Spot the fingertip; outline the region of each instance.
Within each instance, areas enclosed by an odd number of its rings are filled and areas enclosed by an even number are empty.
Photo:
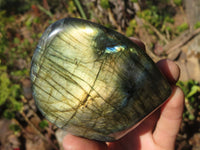
[[[165,76],[169,82],[169,83],[174,84],[178,81],[180,74],[180,69],[178,65],[174,62],[168,59],[162,59],[164,60],[159,60],[161,61],[157,62],[157,65],[160,70]]]
[[[67,134],[63,139],[63,144],[64,150],[79,150],[82,146],[83,142],[84,144],[84,139],[82,140],[83,139],[70,134]]]
[[[181,87],[175,86],[174,85],[173,90],[171,95],[165,104],[163,105],[162,110],[163,111],[167,111],[167,113],[163,113],[163,115],[167,114],[168,116],[172,118],[176,116],[177,115],[177,117],[182,118],[182,114],[184,107],[184,94],[182,90],[179,88]],[[180,114],[179,117],[177,114]],[[173,115],[174,114],[176,115]]]
[[[72,149],[73,141],[73,135],[70,134],[66,135],[63,139],[63,146],[64,150],[68,150]],[[72,144],[71,142],[72,140]]]
[[[104,150],[106,149],[106,145],[105,143],[96,141],[90,140],[83,138],[79,137],[69,134],[67,135],[63,138],[63,146],[64,150]]]
[[[160,147],[167,149],[174,149],[174,145],[176,137],[179,131],[182,119],[182,116],[184,104],[184,95],[182,91],[179,87],[174,86],[172,94],[165,104],[162,106],[160,118],[158,120],[155,130],[153,134],[154,143]]]

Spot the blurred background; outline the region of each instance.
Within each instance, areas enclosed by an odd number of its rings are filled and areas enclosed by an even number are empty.
[[[177,84],[183,89],[185,96],[185,108],[183,116],[183,121],[176,142],[176,150],[200,150],[200,55],[200,0],[31,0],[0,0],[0,150],[50,150],[63,149],[60,145],[62,132],[57,128],[46,120],[37,110],[31,92],[31,83],[29,77],[31,58],[35,49],[39,39],[46,28],[52,23],[60,19],[67,17],[74,17],[87,19],[113,29],[129,37],[136,37],[145,43],[147,52],[152,59],[156,62],[161,59],[166,58],[173,60],[180,66],[181,70],[180,80]]]

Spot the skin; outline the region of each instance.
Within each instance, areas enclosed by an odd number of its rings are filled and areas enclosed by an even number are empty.
[[[179,68],[173,61],[167,60],[162,60],[157,63],[158,67],[161,71],[166,77],[172,87],[173,91],[171,95],[165,103],[160,108],[147,118],[137,127],[135,129],[119,140],[115,142],[102,142],[94,141],[74,136],[70,134],[66,135],[63,140],[63,144],[64,150],[148,150],[173,150],[175,146],[175,142],[177,134],[178,134],[181,123],[184,104],[184,95],[181,89],[175,85],[179,78],[180,72]],[[135,43],[143,49],[145,48],[144,44],[135,38],[131,38]]]

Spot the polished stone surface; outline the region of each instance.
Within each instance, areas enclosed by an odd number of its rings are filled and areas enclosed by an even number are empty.
[[[61,128],[65,129],[75,135],[91,139],[103,141],[112,141],[118,139],[124,135],[123,131],[128,129],[135,125],[139,122],[164,102],[168,98],[171,93],[171,87],[162,75],[149,56],[134,43],[126,37],[112,30],[91,22],[79,19],[71,18],[66,18],[56,22],[48,27],[41,38],[33,56],[31,71],[31,78],[33,86],[33,92],[34,98],[39,109],[46,118],[57,126]]]

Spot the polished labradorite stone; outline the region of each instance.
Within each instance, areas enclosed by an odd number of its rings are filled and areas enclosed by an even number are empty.
[[[121,34],[97,24],[84,20],[72,18],[67,18],[58,21],[48,27],[41,38],[33,56],[31,71],[31,78],[33,86],[33,93],[36,104],[44,116],[58,127],[62,128],[75,135],[91,139],[103,141],[112,141],[118,139],[128,132],[131,127],[135,126],[143,119],[162,104],[169,96],[171,92],[170,86],[153,62],[146,53],[142,50],[134,43],[126,37]]]

